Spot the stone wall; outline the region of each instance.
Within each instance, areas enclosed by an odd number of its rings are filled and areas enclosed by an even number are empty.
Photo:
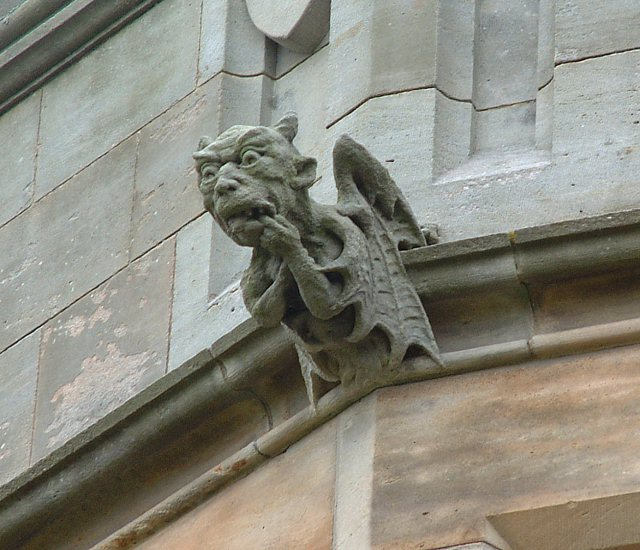
[[[224,489],[138,546],[145,550],[173,548],[196,550],[203,548],[245,549],[258,543],[263,548],[399,549],[406,548],[478,550],[507,549],[579,550],[624,548],[640,539],[637,508],[640,473],[636,427],[640,421],[637,403],[640,373],[637,368],[640,348],[634,347],[549,360],[378,390],[258,469],[254,474]],[[610,497],[634,493],[633,498]]]
[[[421,222],[438,223],[442,240],[449,241],[632,208],[639,206],[640,130],[640,56],[640,8],[633,1],[547,0],[418,0],[332,0],[329,34],[312,55],[296,54],[272,42],[255,28],[242,0],[163,0],[0,117],[2,203],[0,216],[0,482],[7,481],[216,340],[247,317],[236,283],[248,253],[233,247],[202,212],[191,156],[201,134],[215,135],[234,123],[267,124],[292,109],[300,116],[299,149],[319,158],[321,179],[314,192],[321,200],[333,200],[330,148],[338,134],[349,133],[382,160],[404,190]]]

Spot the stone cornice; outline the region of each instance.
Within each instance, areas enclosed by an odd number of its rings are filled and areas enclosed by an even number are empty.
[[[345,394],[340,386],[328,389],[315,408],[293,405],[290,416],[272,414],[283,400],[302,403],[294,394],[304,398],[303,384],[293,384],[288,376],[299,375],[294,353],[282,329],[261,329],[250,320],[162,379],[0,489],[0,547],[37,547],[45,541],[51,545],[82,536],[88,545],[104,540],[102,548],[123,548],[142,540],[232,481],[251,472],[256,466],[279,453],[362,396]],[[476,308],[493,308],[496,297],[507,296],[510,310],[521,317],[524,328],[520,338],[492,327],[483,346],[446,346],[447,328],[459,329],[454,307],[449,318],[434,322],[435,335],[444,334],[440,341],[445,368],[436,368],[419,357],[405,362],[392,383],[403,383],[640,342],[640,318],[610,319],[598,325],[538,332],[532,319],[531,289],[613,272],[633,274],[640,270],[640,211],[632,211],[416,249],[403,254],[406,269],[429,310],[444,302],[473,300]],[[185,426],[193,426],[198,435],[206,438],[206,420],[222,415],[226,409],[247,398],[257,399],[268,412],[269,424],[247,443],[228,445],[217,464],[190,469],[189,476],[163,474],[163,482],[157,482],[173,447],[186,456],[195,449],[185,449],[181,437]],[[114,524],[101,526],[102,516],[110,516],[107,504],[110,494],[129,499],[134,491],[151,491],[154,485],[169,485],[169,493],[150,495],[144,508],[118,520],[123,527],[112,536]],[[266,392],[264,384],[265,373],[274,380]]]
[[[10,108],[113,34],[161,0],[27,0],[0,21],[0,104],[0,114]]]

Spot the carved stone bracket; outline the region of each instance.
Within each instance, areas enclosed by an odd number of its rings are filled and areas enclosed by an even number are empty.
[[[253,22],[260,31],[277,43],[291,50],[302,53],[310,53],[315,49],[329,30],[330,10],[330,0],[246,0],[248,11]]]
[[[364,389],[391,383],[405,357],[425,354],[436,365],[441,365],[438,349],[428,320],[416,291],[407,277],[399,251],[425,246],[425,238],[407,202],[385,168],[363,147],[344,135],[338,140],[333,151],[335,181],[338,189],[337,205],[320,204],[309,198],[308,189],[316,182],[316,161],[299,153],[292,143],[297,131],[297,116],[289,113],[272,128],[234,126],[214,140],[204,138],[194,156],[205,206],[225,233],[237,244],[254,248],[252,260],[242,279],[243,295],[247,308],[260,325],[270,327],[281,324],[289,330],[295,343],[310,401],[316,404],[318,379],[331,383],[341,383],[345,389],[360,392]]]

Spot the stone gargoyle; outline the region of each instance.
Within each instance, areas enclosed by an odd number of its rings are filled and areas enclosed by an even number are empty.
[[[371,388],[380,383],[388,383],[405,357],[424,353],[436,364],[441,366],[438,349],[427,317],[417,294],[407,277],[399,251],[426,245],[425,239],[405,199],[385,168],[363,147],[345,135],[338,140],[333,149],[334,175],[338,193],[337,205],[320,204],[309,197],[308,189],[317,181],[315,159],[301,155],[292,143],[297,131],[297,116],[289,113],[272,127],[233,126],[215,139],[202,138],[194,157],[205,206],[225,233],[240,246],[254,247],[252,259],[241,280],[244,301],[251,315],[263,326],[272,327],[281,323],[292,332],[310,400],[316,403],[315,376],[331,382],[341,382],[344,388]]]

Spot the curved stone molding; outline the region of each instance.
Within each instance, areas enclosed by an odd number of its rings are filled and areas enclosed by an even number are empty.
[[[318,45],[329,30],[330,10],[331,0],[246,0],[247,7],[252,20],[256,27],[275,42],[293,51],[301,53],[311,53]]]
[[[59,0],[27,0],[15,10],[3,18],[0,23],[4,27],[0,35],[0,72],[4,76],[0,81],[0,114],[19,102],[67,67],[72,64],[131,21],[162,0],[126,0],[115,2],[108,0],[76,0],[63,2]]]
[[[78,537],[101,548],[128,548],[162,528],[218,490],[254,470],[360,398],[337,387],[320,396],[316,409],[305,404],[305,393],[292,344],[282,328],[262,329],[252,318],[112,412],[0,489],[0,548],[51,548]],[[491,236],[424,247],[401,253],[405,269],[431,313],[438,301],[446,305],[444,316],[432,316],[445,369],[419,357],[403,362],[396,383],[410,382],[624,346],[640,344],[640,320],[637,315],[637,292],[628,292],[629,281],[636,281],[640,266],[640,210],[531,228]],[[474,312],[520,309],[513,299],[512,287],[522,288],[525,297],[521,323],[526,329],[520,338],[508,327],[513,317],[497,314],[489,326],[462,322],[450,300],[460,300],[464,316],[472,306]],[[225,439],[232,442],[214,454],[217,460],[198,464],[194,458],[208,453],[184,442],[185,429],[192,431],[191,441],[216,443],[211,423],[217,418],[225,428]],[[564,315],[580,315],[581,327],[565,321],[561,310],[548,313],[551,322],[546,325],[540,297],[549,290],[563,294]],[[591,291],[583,284],[594,278],[602,292],[596,299],[598,318],[583,319],[580,307]],[[263,422],[243,439],[236,437],[255,416],[258,405],[270,411],[270,422]],[[231,425],[224,410],[240,406],[250,407]],[[614,277],[627,293],[616,294],[616,285],[602,284],[602,277]],[[129,515],[114,517],[113,508],[126,500]],[[532,309],[538,313],[538,326],[525,322]],[[488,335],[483,344],[474,340],[476,331]],[[461,344],[452,349],[449,327]],[[507,296],[509,308],[495,298]],[[534,285],[531,295],[525,288]]]

